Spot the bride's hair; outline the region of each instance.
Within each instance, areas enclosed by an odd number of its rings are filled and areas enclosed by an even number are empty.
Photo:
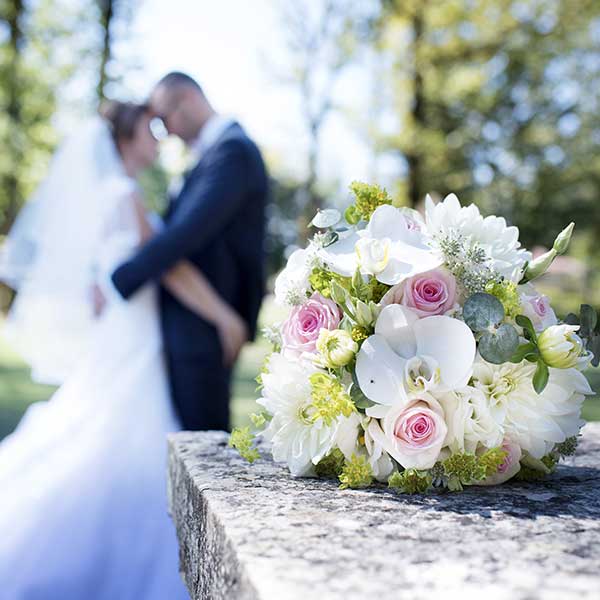
[[[135,132],[135,128],[140,118],[148,112],[149,108],[147,104],[138,104],[130,102],[123,102],[114,100],[110,100],[104,102],[100,108],[100,115],[108,124],[110,128],[114,142],[118,145],[120,141],[133,139]]]

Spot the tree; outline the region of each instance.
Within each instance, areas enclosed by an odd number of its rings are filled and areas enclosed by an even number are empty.
[[[327,118],[331,111],[335,109],[335,84],[342,73],[352,60],[359,45],[360,36],[371,29],[365,25],[372,16],[372,2],[363,3],[361,7],[349,0],[325,0],[319,3],[303,0],[284,2],[281,20],[287,48],[285,74],[279,68],[278,81],[296,89],[300,103],[300,115],[307,137],[305,174],[297,192],[296,202],[301,208],[298,223],[299,239],[305,238],[308,223],[323,203],[323,195],[319,183],[320,134]]]
[[[600,5],[589,0],[580,1],[576,12],[568,1],[542,2],[535,0],[445,0],[383,0],[379,29],[380,48],[391,59],[387,82],[393,89],[395,101],[389,110],[397,115],[398,129],[380,134],[381,144],[400,158],[399,193],[401,201],[414,207],[429,191],[442,195],[454,191],[466,201],[476,201],[487,210],[503,214],[521,225],[524,242],[547,242],[573,210],[573,202],[565,202],[565,188],[572,190],[589,210],[591,198],[598,198],[597,170],[589,158],[597,153],[599,141],[592,133],[598,122],[599,74]],[[544,212],[545,220],[539,220],[540,209],[551,206],[558,209],[549,228],[550,211]]]

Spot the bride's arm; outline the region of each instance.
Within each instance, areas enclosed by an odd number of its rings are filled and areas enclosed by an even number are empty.
[[[227,364],[233,364],[243,344],[247,341],[248,335],[246,324],[233,308],[219,296],[205,276],[190,261],[180,261],[163,276],[162,283],[181,303],[216,327],[222,344]],[[139,197],[134,197],[136,217],[140,231],[142,242],[152,237],[154,232],[147,218],[147,214]]]

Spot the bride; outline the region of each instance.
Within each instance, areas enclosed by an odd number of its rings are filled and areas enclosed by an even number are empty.
[[[157,143],[151,133],[151,118],[144,106],[114,102],[103,114],[75,133],[55,156],[48,177],[18,219],[6,243],[0,266],[0,276],[19,291],[4,328],[30,363],[36,380],[63,383],[50,400],[31,405],[15,432],[0,443],[0,595],[8,600],[129,600],[156,600],[188,598],[178,573],[176,536],[166,508],[166,433],[180,429],[171,406],[161,350],[161,336],[154,286],[148,286],[126,303],[111,287],[108,275],[152,233],[135,180],[141,170],[156,159]],[[166,274],[162,282],[181,302],[214,324],[223,343],[224,359],[231,361],[245,336],[244,323],[231,308],[222,302],[199,271],[183,261]],[[95,320],[91,290],[96,284],[102,292],[98,296],[109,300]]]

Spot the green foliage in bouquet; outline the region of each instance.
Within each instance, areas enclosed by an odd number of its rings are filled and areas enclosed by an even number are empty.
[[[350,186],[351,191],[355,194],[355,202],[347,208],[344,214],[346,220],[349,224],[354,225],[361,221],[369,221],[374,211],[380,206],[388,204],[392,204],[392,199],[388,194],[386,190],[378,186],[355,181]]]
[[[583,303],[580,307],[580,315],[578,316],[570,312],[565,319],[566,324],[581,326],[577,334],[583,339],[586,349],[594,355],[590,363],[596,368],[600,363],[600,325],[597,312],[592,306]]]
[[[372,470],[370,465],[366,456],[353,454],[350,460],[346,461],[339,477],[340,483],[340,489],[352,488],[357,489],[370,486],[373,482]]]
[[[260,454],[257,449],[253,445],[255,437],[250,431],[250,427],[246,426],[247,427],[237,428],[232,431],[229,442],[229,446],[236,449],[242,457],[251,463],[260,458]]]

